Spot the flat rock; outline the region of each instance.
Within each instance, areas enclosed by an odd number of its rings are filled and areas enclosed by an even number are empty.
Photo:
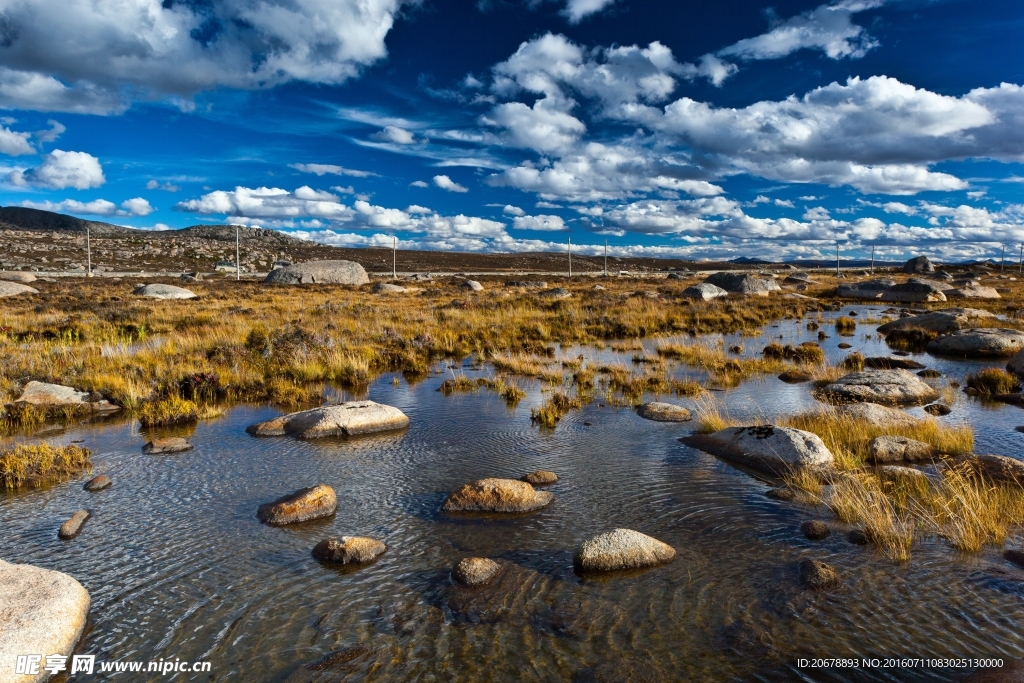
[[[830,530],[827,524],[819,520],[810,520],[803,523],[800,528],[802,533],[810,540],[822,540],[830,535]]]
[[[807,372],[798,370],[791,370],[780,374],[778,377],[781,381],[792,384],[807,382],[813,380],[813,375]]]
[[[642,418],[654,421],[665,422],[681,422],[690,421],[692,418],[691,412],[686,408],[673,404],[662,402],[648,402],[638,407],[637,414]]]
[[[343,260],[323,260],[321,261],[312,261],[285,266],[271,271],[264,280],[265,283],[292,284],[322,283],[331,284],[361,285],[370,282],[364,267],[355,262]]]
[[[269,503],[260,505],[257,511],[257,518],[263,523],[274,526],[282,525],[312,520],[332,515],[336,511],[337,503],[335,492],[331,487],[324,484],[319,484],[315,486],[303,488]]]
[[[167,437],[154,439],[146,443],[142,448],[143,453],[149,455],[164,455],[188,451],[194,448],[187,440],[181,437]]]
[[[352,564],[356,565],[367,564],[375,560],[386,551],[387,547],[383,542],[372,538],[353,536],[344,536],[325,539],[317,544],[312,551],[312,556],[319,561],[327,564],[348,565]]]
[[[1000,293],[994,288],[982,286],[979,284],[971,284],[971,285],[958,288],[952,288],[944,290],[945,296],[949,299],[973,298],[990,299],[1001,299]]]
[[[70,406],[79,407],[100,414],[119,412],[122,408],[104,399],[83,391],[79,391],[71,387],[34,381],[30,381],[25,386],[21,395],[15,402],[41,406]]]
[[[894,484],[898,486],[926,487],[930,484],[927,476],[923,471],[910,467],[895,465],[884,465],[876,468],[876,473],[880,480],[884,483]]]
[[[972,326],[972,322],[978,319],[996,317],[991,313],[982,309],[959,308],[949,308],[922,314],[910,316],[886,323],[877,328],[881,334],[886,335],[895,330],[912,329],[921,329],[934,332],[945,333],[968,328]]]
[[[542,470],[538,470],[530,473],[522,477],[522,481],[526,482],[533,486],[541,486],[554,484],[558,481],[558,477],[554,472]]]
[[[873,438],[869,445],[869,456],[874,463],[890,463],[894,462],[932,460],[937,454],[935,448],[929,444],[901,436],[884,435]]]
[[[1013,458],[997,455],[970,455],[960,460],[977,473],[990,480],[997,483],[1008,483],[1024,486],[1024,462]]]
[[[572,293],[568,290],[564,288],[558,287],[544,290],[538,293],[538,296],[549,299],[564,299],[572,297]]]
[[[876,369],[922,369],[927,366],[921,363],[908,358],[891,356],[885,357],[869,357],[864,359],[864,366]]]
[[[823,562],[808,559],[800,562],[799,573],[801,583],[807,588],[814,590],[828,590],[836,588],[842,583],[837,570],[833,567]]]
[[[792,428],[769,425],[746,427],[731,427],[709,434],[697,434],[681,439],[683,443],[773,475],[785,475],[797,470],[823,472],[831,469],[835,458],[816,434]]]
[[[452,578],[461,585],[469,587],[476,587],[488,584],[501,570],[501,566],[496,562],[488,558],[470,557],[459,561],[452,570]]]
[[[464,289],[470,290],[475,292],[479,292],[484,290],[484,288],[480,282],[473,280],[464,280],[460,286]]]
[[[0,280],[0,298],[26,294],[38,294],[39,290],[24,284],[7,280]]]
[[[70,518],[63,523],[58,531],[58,537],[62,539],[71,539],[75,537],[79,534],[84,523],[91,517],[91,513],[87,510],[79,510]]]
[[[709,300],[728,296],[728,292],[724,289],[713,284],[705,282],[690,286],[683,290],[681,294],[682,297],[694,300]]]
[[[196,293],[184,288],[166,284],[155,283],[141,286],[132,291],[134,295],[139,296],[162,299],[189,299],[196,298]]]
[[[969,328],[946,334],[928,343],[926,348],[929,353],[971,357],[1010,357],[1024,349],[1024,331],[1001,328]]]
[[[255,436],[276,436],[291,435],[301,439],[312,439],[335,436],[353,436],[402,429],[409,425],[409,419],[400,409],[366,400],[349,402],[336,405],[326,406],[284,415],[268,421],[249,426],[245,431]]]
[[[909,274],[916,274],[933,273],[935,269],[933,264],[928,257],[922,255],[908,260],[902,267],[903,272]]]
[[[83,487],[86,492],[96,492],[104,490],[112,485],[111,479],[105,475],[100,475],[89,480]]]
[[[676,555],[675,549],[663,542],[634,530],[621,528],[600,534],[584,542],[574,555],[574,566],[583,571],[611,571],[651,567],[672,561]]]
[[[6,683],[37,683],[49,679],[51,675],[42,668],[45,663],[45,656],[55,654],[67,657],[70,670],[70,657],[85,627],[91,600],[88,593],[78,581],[66,574],[25,564],[13,564],[0,560],[0,679]],[[44,657],[40,667],[40,674],[34,676],[14,674],[18,655],[38,654]]]
[[[879,297],[882,301],[903,302],[938,302],[947,301],[944,292],[946,287],[943,283],[917,278],[912,278],[906,282],[895,285],[887,290]]]
[[[887,279],[873,279],[865,281],[841,284],[837,290],[837,295],[846,298],[871,299],[877,299],[881,297],[883,293],[887,291],[896,285],[895,280]]]
[[[714,285],[731,293],[736,293],[761,296],[767,296],[770,292],[782,290],[774,279],[758,277],[745,273],[721,272],[709,275],[703,283]]]
[[[9,271],[0,271],[0,281],[5,281],[16,282],[24,284],[35,282],[38,279],[32,274],[27,272]]]
[[[486,478],[464,485],[450,495],[442,505],[442,511],[447,513],[458,512],[474,512],[517,513],[534,511],[542,508],[553,502],[554,494],[544,491],[536,491],[532,485],[523,481],[497,478]]]
[[[369,290],[373,293],[383,294],[394,293],[404,293],[408,291],[408,288],[390,283],[377,283]]]
[[[816,391],[818,398],[834,403],[868,402],[884,405],[919,405],[933,401],[938,397],[938,393],[922,380],[906,370],[896,369],[892,370],[867,370],[860,372],[851,373]]]

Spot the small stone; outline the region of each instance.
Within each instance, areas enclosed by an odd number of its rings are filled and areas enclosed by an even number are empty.
[[[951,408],[943,404],[938,403],[925,406],[923,410],[928,413],[935,416],[943,416],[951,413]]]
[[[784,487],[768,489],[765,495],[769,498],[787,502],[795,499],[796,493],[792,489]]]
[[[303,488],[269,503],[260,505],[257,511],[257,518],[263,523],[274,526],[306,521],[329,516],[335,513],[337,506],[337,499],[334,491],[331,487],[324,484],[319,484],[313,487]]]
[[[470,587],[478,587],[488,583],[501,571],[501,565],[488,558],[470,557],[461,560],[452,570],[452,578],[458,583]]]
[[[558,477],[554,472],[542,470],[538,470],[530,473],[522,477],[522,481],[530,484],[534,486],[540,486],[553,484],[558,481]]]
[[[799,569],[801,583],[806,587],[813,590],[827,590],[836,588],[841,584],[841,580],[837,571],[835,568],[823,562],[808,559],[800,562]]]
[[[811,381],[814,376],[807,372],[798,370],[793,370],[782,373],[777,377],[782,381],[791,384],[801,383]]]
[[[938,378],[943,375],[938,371],[933,369],[926,369],[916,373],[919,377],[926,378]]]
[[[86,510],[79,510],[70,518],[62,524],[58,532],[58,537],[65,540],[74,538],[79,534],[84,523],[91,517],[91,513]]]
[[[681,422],[690,421],[692,418],[691,412],[685,408],[676,405],[663,402],[649,402],[640,406],[637,411],[638,416],[649,420],[663,422]]]
[[[864,531],[860,529],[852,529],[847,536],[847,540],[851,543],[857,545],[865,545],[869,542]]]
[[[112,482],[110,478],[105,475],[100,475],[88,481],[83,487],[85,491],[91,492],[95,492],[103,490],[111,486]]]
[[[325,563],[343,565],[354,564],[358,565],[367,564],[375,560],[386,551],[387,545],[378,540],[366,537],[343,536],[339,538],[331,537],[320,542],[312,549],[312,556],[319,561]]]
[[[154,439],[143,446],[142,451],[145,454],[157,455],[178,453],[193,449],[193,447],[185,438],[178,437]]]
[[[841,349],[847,349],[852,348],[852,345],[848,343],[844,342],[837,344],[837,346]]]
[[[830,532],[829,528],[824,522],[817,520],[810,520],[803,523],[800,528],[802,533],[810,540],[821,540],[829,536]]]

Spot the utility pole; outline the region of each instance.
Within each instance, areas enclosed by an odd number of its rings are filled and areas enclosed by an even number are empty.
[[[838,278],[840,274],[840,247],[837,241],[836,252],[836,274]]]
[[[1002,252],[1001,257],[1000,272],[1004,272],[1005,260],[1005,245],[1002,245]]]
[[[1024,244],[1021,244],[1020,260],[1019,265],[1019,275],[1024,273]]]
[[[393,234],[393,279],[397,279],[396,262],[397,264],[397,236]]]
[[[567,255],[568,253],[568,277],[570,278],[572,277],[571,256],[571,236],[568,240]]]
[[[873,273],[874,264],[875,250],[875,245],[872,245],[871,258],[871,262],[870,271],[872,275]]]
[[[608,242],[606,238],[604,246],[604,276],[608,278],[608,265],[607,261],[608,253]],[[1024,247],[1021,248],[1024,249]],[[1021,252],[1024,253],[1024,251]]]
[[[92,277],[91,258],[91,232],[89,224],[87,222],[86,226],[87,230],[87,277]]]
[[[236,224],[236,259],[235,263],[236,267],[236,281],[240,280],[240,243],[239,232],[240,228]]]

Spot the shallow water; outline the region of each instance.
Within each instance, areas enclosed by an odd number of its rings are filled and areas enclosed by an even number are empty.
[[[311,443],[284,438],[254,439],[243,428],[278,413],[270,408],[240,407],[193,430],[194,451],[171,456],[141,455],[145,436],[126,423],[73,428],[54,440],[81,440],[94,451],[95,473],[110,474],[115,486],[95,495],[82,491],[83,477],[62,485],[0,497],[0,558],[66,571],[81,581],[93,597],[89,628],[78,651],[106,660],[209,660],[212,674],[177,674],[173,680],[258,681],[315,680],[457,681],[660,680],[742,681],[959,680],[965,669],[800,669],[800,657],[1023,657],[1024,572],[1003,561],[994,547],[975,555],[958,554],[934,538],[916,544],[911,562],[901,566],[845,540],[839,524],[825,542],[806,541],[797,528],[806,519],[830,517],[826,511],[767,499],[767,484],[677,441],[693,427],[647,422],[628,409],[590,405],[567,416],[553,433],[532,427],[529,409],[545,399],[537,385],[513,412],[493,393],[440,395],[441,374],[413,386],[383,376],[368,389],[368,398],[402,408],[413,422],[404,434]],[[486,476],[517,477],[538,468],[558,472],[554,504],[538,513],[506,519],[450,518],[437,512],[446,494],[463,483]],[[627,576],[585,579],[572,572],[572,550],[589,536],[616,527],[630,527],[664,540],[680,551],[675,563]],[[985,406],[963,395],[946,421],[969,421],[977,427],[977,450],[1020,457],[1024,411],[1012,406]],[[807,385],[787,385],[772,377],[717,394],[733,417],[788,415],[815,404]],[[327,520],[280,528],[263,526],[254,518],[257,505],[318,481],[336,488],[339,512]],[[354,572],[324,568],[309,553],[321,538],[345,533],[384,539],[390,549],[377,563]],[[450,585],[450,567],[466,555],[502,558],[516,565],[497,586],[468,592]],[[822,559],[841,571],[844,586],[833,593],[802,591],[795,567],[804,558]],[[845,340],[866,355],[889,355],[870,324],[843,338],[826,322],[824,347],[832,361],[846,356],[836,345]],[[725,337],[754,354],[773,336],[785,344],[815,339],[804,320],[767,327],[761,337]],[[59,524],[80,507],[95,512],[79,537],[69,543],[56,539]],[[992,363],[967,363],[913,355],[953,379]],[[309,673],[303,666],[332,651],[352,647],[331,670]],[[627,360],[632,354],[566,348],[558,355]],[[159,675],[119,674],[113,680],[159,680]],[[863,317],[879,309],[853,306]],[[466,365],[466,375],[489,374]]]

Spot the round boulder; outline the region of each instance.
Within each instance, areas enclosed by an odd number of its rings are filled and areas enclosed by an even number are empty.
[[[0,298],[14,296],[24,294],[35,294],[39,293],[39,290],[21,283],[4,280],[0,280]]]
[[[732,460],[757,470],[778,476],[783,476],[798,470],[823,473],[832,469],[834,456],[816,434],[792,428],[769,425],[746,427],[731,427],[709,434],[697,434],[682,438],[682,442],[718,456]]]
[[[922,274],[935,272],[934,265],[927,256],[922,255],[908,260],[902,267],[903,272],[909,274]]]
[[[471,290],[469,291],[479,292],[484,290],[484,288],[480,282],[473,280],[464,280],[460,286],[464,289]]]
[[[375,560],[386,551],[387,547],[384,543],[378,540],[366,537],[343,536],[339,537],[331,537],[320,542],[312,549],[312,556],[319,561],[328,564],[346,565],[353,564],[358,565],[367,564]]]
[[[133,291],[133,295],[161,299],[187,299],[196,298],[196,294],[187,289],[171,285],[157,283],[144,285],[137,288]]]
[[[335,493],[331,487],[324,484],[319,484],[313,487],[303,488],[269,503],[260,505],[257,511],[257,518],[262,522],[272,526],[276,526],[306,521],[329,516],[335,513],[337,506],[337,501]]]
[[[558,477],[554,472],[542,470],[538,470],[530,473],[522,477],[522,481],[535,486],[552,485],[558,481]]]
[[[1010,357],[1024,349],[1024,331],[1004,328],[969,328],[946,334],[928,343],[926,350],[935,354],[970,357]]]
[[[836,588],[842,583],[837,570],[832,566],[820,561],[807,559],[800,562],[799,569],[800,581],[806,587],[813,590],[827,590]]]
[[[810,540],[822,540],[830,535],[830,530],[828,525],[821,521],[817,520],[810,520],[803,523],[800,528],[802,533]]]
[[[341,260],[323,260],[295,264],[282,267],[271,271],[264,280],[265,283],[290,284],[303,284],[314,283],[360,285],[368,283],[369,279],[365,269],[359,264],[351,261]]]
[[[532,485],[523,481],[495,478],[486,478],[464,485],[450,495],[442,505],[442,511],[447,513],[465,512],[520,513],[541,509],[553,501],[554,494],[544,491],[536,491]]]
[[[112,485],[111,479],[105,475],[100,475],[88,481],[83,487],[86,492],[96,492],[104,490]]]
[[[633,530],[620,528],[596,536],[586,541],[577,551],[574,556],[574,566],[583,571],[611,571],[629,569],[636,569],[654,566],[672,561],[677,553],[674,548],[654,538]]]
[[[891,370],[869,370],[851,373],[816,391],[818,398],[834,403],[867,402],[886,405],[919,405],[933,401],[938,398],[938,394],[934,389],[910,372],[900,369]]]
[[[501,570],[501,566],[496,562],[488,558],[471,557],[463,559],[455,565],[452,571],[452,578],[461,585],[469,587],[477,587],[489,583]]]
[[[11,271],[0,271],[0,280],[5,281],[17,282],[24,284],[35,282],[38,279],[32,274],[27,272]]]
[[[654,421],[665,422],[681,422],[690,421],[692,418],[691,412],[687,409],[677,405],[663,402],[649,402],[642,405],[638,408],[637,413],[642,418]]]

